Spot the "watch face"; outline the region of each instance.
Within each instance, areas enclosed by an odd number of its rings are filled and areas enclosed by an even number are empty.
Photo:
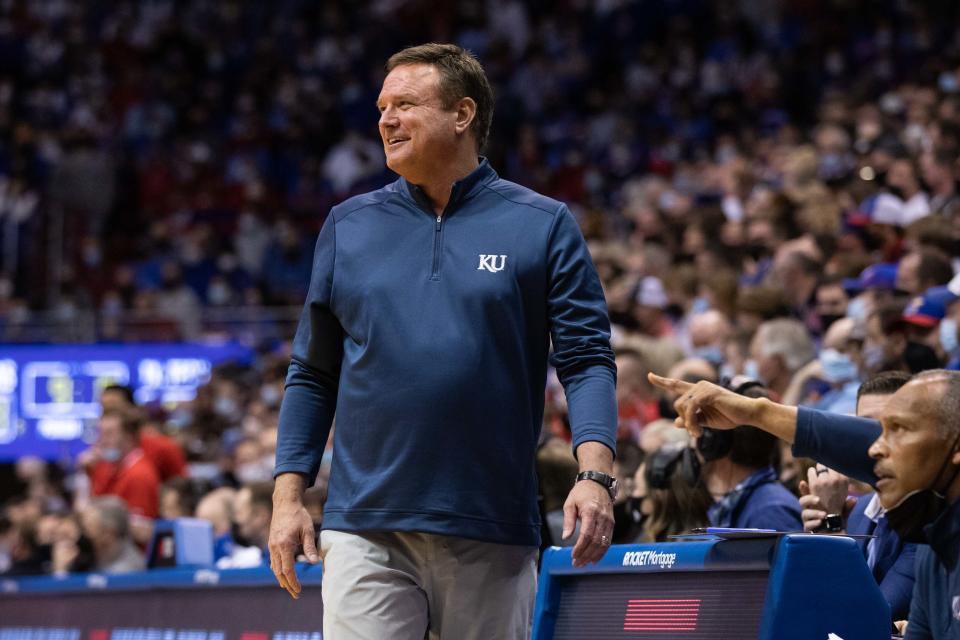
[[[608,489],[611,497],[611,500],[615,501],[617,497],[619,490],[620,486],[618,480],[614,477],[610,486]]]
[[[829,532],[838,532],[843,530],[843,520],[841,515],[837,514],[828,514],[824,520],[824,528]]]

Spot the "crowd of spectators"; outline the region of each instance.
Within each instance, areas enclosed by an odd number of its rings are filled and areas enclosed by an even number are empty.
[[[801,530],[800,493],[810,493],[809,461],[792,459],[789,448],[749,426],[691,441],[672,425],[672,399],[650,386],[646,373],[720,382],[745,394],[853,415],[862,383],[884,373],[960,367],[960,193],[960,32],[953,3],[875,2],[869,12],[845,0],[698,3],[694,1],[462,2],[432,8],[426,21],[420,3],[195,2],[154,1],[133,3],[0,3],[0,222],[11,217],[23,251],[0,280],[0,325],[29,322],[31,312],[53,302],[56,313],[91,307],[105,320],[124,311],[172,318],[179,338],[198,337],[197,315],[203,307],[301,304],[309,278],[313,238],[331,204],[389,180],[376,137],[374,101],[387,55],[412,42],[453,40],[477,52],[498,92],[489,156],[500,175],[567,202],[580,220],[605,288],[617,357],[619,414],[617,474],[622,480],[614,542],[657,541],[706,525]],[[283,355],[264,355],[253,368],[221,367],[190,403],[136,408],[123,387],[105,391],[97,444],[69,468],[28,459],[16,462],[20,490],[0,511],[0,573],[135,570],[155,519],[194,515],[212,522],[221,567],[262,563],[270,512],[270,483],[286,361]],[[560,512],[576,471],[562,389],[553,375],[548,381],[539,466],[546,541],[559,544]],[[35,286],[52,209],[64,215],[66,259],[54,302]],[[323,476],[307,495],[314,520],[322,520]]]
[[[855,270],[864,221],[909,223],[928,214],[956,208],[951,166],[958,143],[958,47],[952,3],[876,2],[869,13],[844,0],[697,1],[693,0],[529,2],[498,0],[447,3],[438,8],[422,2],[211,2],[160,0],[102,3],[5,1],[0,8],[0,136],[0,323],[9,339],[41,312],[67,325],[80,312],[96,312],[100,338],[118,340],[151,337],[124,327],[123,318],[164,338],[197,338],[204,309],[302,303],[316,232],[331,204],[390,180],[377,137],[375,100],[388,54],[416,41],[456,41],[478,54],[497,92],[496,119],[487,154],[502,175],[571,204],[589,237],[632,276],[666,270],[674,263],[696,266],[699,279],[731,292],[730,270],[762,279],[757,261],[798,235],[816,236],[822,265],[839,240],[843,271]],[[902,246],[888,233],[866,251],[893,260]],[[641,250],[654,242],[662,249],[659,261]]]

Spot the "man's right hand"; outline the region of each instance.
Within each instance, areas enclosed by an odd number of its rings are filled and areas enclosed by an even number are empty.
[[[273,501],[273,508],[268,545],[270,556],[271,568],[279,584],[290,593],[293,598],[298,598],[302,589],[297,576],[295,566],[295,557],[301,547],[311,564],[319,561],[315,538],[315,531],[312,520],[302,502],[302,496],[305,485],[303,477],[296,474],[283,474],[277,478]]]
[[[761,429],[791,444],[796,438],[798,408],[775,403],[764,398],[751,398],[737,394],[715,384],[703,381],[694,384],[681,380],[663,377],[650,373],[647,378],[654,385],[677,396],[674,406],[678,416],[675,421],[675,426],[686,429],[693,436],[699,436],[705,426],[717,429],[731,429],[741,425],[750,425]]]
[[[687,429],[693,436],[700,436],[705,425],[715,429],[729,429],[746,424],[752,424],[756,413],[756,400],[732,392],[710,382],[702,381],[695,384],[677,379],[662,377],[649,372],[648,379],[654,385],[677,396],[674,407],[678,415],[675,421],[676,426]]]

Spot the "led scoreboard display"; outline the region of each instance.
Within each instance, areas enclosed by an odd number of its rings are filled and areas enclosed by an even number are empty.
[[[193,399],[197,387],[208,381],[214,366],[229,361],[247,363],[252,359],[252,351],[240,345],[231,343],[220,345],[165,344],[134,345],[0,346],[0,460],[12,460],[29,454],[54,460],[74,456],[88,446],[94,437],[93,426],[100,413],[99,394],[110,383],[132,386],[138,403],[158,402],[166,404]]]
[[[546,552],[541,567],[532,640],[630,639],[635,640],[802,640],[874,640],[891,637],[890,611],[853,539],[847,537],[793,534],[783,536],[747,539],[713,539],[649,545],[612,546],[599,564],[576,568],[571,565],[570,548],[551,548]]]

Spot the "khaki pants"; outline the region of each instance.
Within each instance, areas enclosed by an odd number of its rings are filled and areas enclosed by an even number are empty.
[[[391,532],[366,532],[359,534],[323,529],[320,539],[320,554],[323,561],[322,599],[324,640],[520,640],[530,637],[535,595],[537,548],[489,543],[455,537],[421,533]]]

